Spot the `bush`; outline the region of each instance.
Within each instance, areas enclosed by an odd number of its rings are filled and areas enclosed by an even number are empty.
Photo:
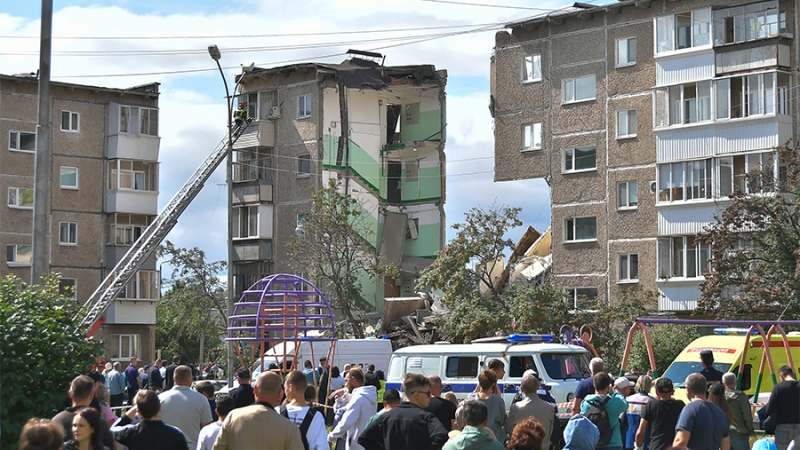
[[[95,362],[94,358],[104,355],[101,342],[88,339],[83,332],[78,333],[74,331],[76,320],[82,309],[73,302],[60,299],[57,277],[48,277],[43,285],[31,286],[23,283],[16,277],[10,275],[0,281],[0,321],[3,325],[0,341],[0,384],[2,388],[2,401],[0,405],[0,425],[2,429],[2,448],[15,448],[20,430],[26,421],[32,417],[50,418],[60,409],[71,381],[76,375],[83,373]]]
[[[658,375],[663,374],[667,368],[686,346],[699,336],[697,328],[693,326],[666,324],[655,324],[648,326]],[[627,367],[627,371],[634,367],[640,369],[643,373],[650,369],[650,363],[643,333],[637,329],[633,342],[630,356]]]

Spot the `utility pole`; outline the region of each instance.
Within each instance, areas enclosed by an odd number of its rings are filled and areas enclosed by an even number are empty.
[[[38,94],[38,117],[35,165],[33,227],[33,234],[31,284],[41,283],[41,277],[49,274],[49,266],[47,254],[47,243],[49,222],[48,205],[50,186],[51,160],[52,149],[51,136],[51,92],[50,87],[52,36],[52,16],[53,0],[42,0],[40,43],[40,58]]]

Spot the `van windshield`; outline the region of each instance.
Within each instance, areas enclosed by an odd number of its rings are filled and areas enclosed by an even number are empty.
[[[686,378],[693,373],[701,372],[704,369],[700,361],[678,361],[672,363],[667,370],[662,376],[664,378],[668,378],[673,381],[673,386],[677,388],[684,388]],[[729,363],[718,363],[713,363],[713,367],[723,373],[728,372],[732,365]]]
[[[556,380],[578,379],[582,379],[590,376],[588,361],[584,354],[570,353],[541,353],[540,357],[548,378]]]

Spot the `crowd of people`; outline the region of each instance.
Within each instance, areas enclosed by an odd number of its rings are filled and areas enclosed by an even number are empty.
[[[547,450],[556,445],[568,450],[750,450],[754,430],[748,397],[736,388],[737,375],[715,371],[710,353],[701,354],[704,370],[687,376],[685,383],[689,404],[674,398],[673,380],[640,375],[636,381],[608,376],[603,360],[595,357],[590,363],[591,377],[581,380],[574,394],[573,414],[561,429],[556,404],[533,369],[524,372],[517,397],[507,406],[503,396],[504,361],[492,359],[478,377],[477,389],[460,402],[452,392],[444,393],[440,376],[406,373],[401,390],[386,389],[383,374],[372,365],[329,367],[324,356],[317,367],[305,360],[303,369],[282,373],[276,366],[253,377],[247,367],[236,371],[238,386],[225,394],[217,393],[209,380],[193,383],[196,374],[176,356],[168,367],[159,360],[138,370],[135,358],[124,371],[119,363],[111,364],[103,373],[93,372],[75,377],[69,388],[69,399],[63,410],[51,419],[31,419],[20,433],[20,450],[191,450],[246,450],[253,449],[298,450]],[[765,426],[776,435],[773,440],[758,440],[752,450],[800,450],[800,384],[789,366],[779,368],[780,379],[764,408]],[[108,407],[120,405],[127,400],[131,407],[119,418]]]

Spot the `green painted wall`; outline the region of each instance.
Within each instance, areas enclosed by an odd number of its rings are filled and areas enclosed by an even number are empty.
[[[361,147],[351,140],[350,143],[350,168],[359,179],[376,193],[378,193],[381,183],[386,184],[382,178],[382,174],[379,161],[377,161]],[[338,149],[339,136],[325,135],[323,138],[323,166],[330,168],[336,168],[343,169],[346,163],[342,160],[342,165],[336,165],[336,157]]]
[[[439,167],[433,167],[429,168],[421,168],[419,171],[418,181],[409,182],[404,179],[402,186],[402,196],[401,200],[404,202],[415,202],[422,201],[437,200],[441,198],[441,175]]]
[[[427,111],[420,111],[418,124],[407,124],[405,114],[401,115],[401,138],[403,142],[407,142],[429,138],[432,140],[440,140],[440,135],[430,137],[441,130],[441,109]]]
[[[441,229],[439,224],[419,225],[419,239],[409,239],[405,240],[404,251],[404,255],[409,256],[425,258],[431,258],[435,257],[435,253],[439,250],[440,240],[440,233]]]

